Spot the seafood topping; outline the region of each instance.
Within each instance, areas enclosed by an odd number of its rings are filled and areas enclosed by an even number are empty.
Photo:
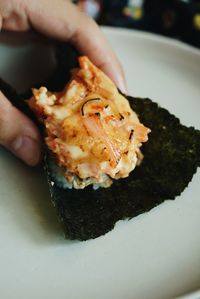
[[[45,127],[46,136],[45,140],[48,147],[53,154],[58,165],[62,168],[65,179],[76,188],[83,188],[90,184],[106,187],[110,186],[113,179],[125,178],[141,161],[142,157],[140,150],[141,144],[147,141],[150,130],[141,124],[135,112],[131,109],[127,100],[118,90],[112,81],[86,57],[79,57],[80,68],[73,70],[72,78],[63,91],[58,93],[49,92],[44,86],[38,89],[33,89],[33,96],[29,102],[30,107],[35,111],[38,117],[43,123]]]

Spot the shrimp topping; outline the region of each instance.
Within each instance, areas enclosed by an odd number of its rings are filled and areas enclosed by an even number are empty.
[[[74,188],[83,188],[90,184],[98,185],[103,187],[107,187],[111,185],[113,179],[125,178],[141,161],[142,157],[141,153],[139,149],[142,143],[147,141],[150,130],[141,124],[135,112],[131,109],[128,101],[118,90],[114,83],[86,57],[79,57],[80,68],[73,70],[72,78],[63,91],[59,93],[54,93],[50,92],[44,87],[37,89],[33,89],[33,95],[29,102],[30,107],[34,110],[39,119],[42,120],[46,130],[46,136],[45,141],[48,147],[53,154],[58,165],[63,169],[63,173],[66,180],[71,183]]]

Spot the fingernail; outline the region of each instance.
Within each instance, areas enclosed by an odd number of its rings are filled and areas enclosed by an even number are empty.
[[[18,158],[22,159],[25,163],[31,166],[34,166],[39,163],[41,156],[40,146],[39,143],[35,140],[34,140],[27,136],[19,136],[11,143],[10,148],[10,149],[14,155],[15,154]]]
[[[123,75],[122,75],[118,72],[114,72],[116,73],[112,72],[115,74],[114,78],[118,88],[120,89],[120,91],[126,95],[128,94],[128,91],[125,79],[124,79]]]
[[[123,70],[121,71],[120,72],[120,68],[118,64],[109,64],[109,67],[107,67],[103,69],[102,70],[107,74],[120,90],[120,91],[126,95],[128,94],[128,91],[125,78],[123,74]]]
[[[124,80],[118,80],[118,87],[122,93],[125,93],[123,94],[128,95],[128,91],[126,83],[125,84]]]

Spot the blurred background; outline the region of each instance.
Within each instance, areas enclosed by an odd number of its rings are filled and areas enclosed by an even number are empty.
[[[121,27],[131,28],[148,31],[182,40],[190,44],[200,48],[200,0],[79,0],[74,2],[78,5],[88,14],[94,18],[99,24],[103,25]]]

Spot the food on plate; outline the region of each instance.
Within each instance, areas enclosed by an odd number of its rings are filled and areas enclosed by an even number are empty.
[[[58,178],[57,174],[61,171],[62,167],[58,167],[49,150],[45,150],[44,166],[49,186],[52,202],[57,211],[58,217],[63,227],[66,238],[84,240],[95,238],[103,235],[113,229],[118,220],[129,219],[143,213],[148,211],[166,200],[173,199],[182,200],[181,198],[177,198],[186,188],[200,165],[200,131],[192,127],[187,127],[181,124],[179,119],[150,99],[137,98],[128,96],[123,96],[127,98],[132,109],[142,124],[151,130],[148,142],[144,142],[142,148],[143,159],[141,165],[130,172],[128,178],[118,179],[113,179],[113,184],[108,188],[99,187],[96,191],[91,184],[83,189],[64,189],[63,184],[58,182]],[[59,95],[70,78],[69,74],[71,69],[78,66],[77,53],[70,47],[62,44],[56,47],[56,55],[58,66],[51,78],[42,84],[50,90],[57,91]],[[0,88],[7,96],[11,100],[13,104],[33,118],[31,111],[27,111],[23,100],[27,99],[27,95],[21,98],[2,80],[0,80]],[[46,136],[45,130],[40,131]],[[63,178],[63,173],[61,172],[60,178]]]
[[[117,221],[132,218],[140,214],[148,211],[165,201],[171,199],[183,200],[181,198],[177,198],[186,188],[200,165],[200,131],[193,128],[184,126],[180,123],[179,119],[150,99],[128,97],[130,104],[142,122],[151,129],[151,136],[148,142],[142,146],[144,158],[140,166],[130,173],[129,177],[125,179],[115,180],[111,187],[94,190],[90,187],[80,190],[59,188],[55,183],[52,187],[52,174],[49,165],[48,156],[45,164],[53,203],[56,207],[59,218],[63,226],[64,231],[67,238],[85,240],[101,236],[113,229]]]
[[[151,131],[141,123],[136,114],[131,108],[128,101],[118,90],[112,81],[86,57],[79,57],[80,68],[74,69],[71,80],[61,92],[49,92],[46,87],[34,88],[32,97],[29,101],[29,105],[44,125],[45,129],[45,142],[49,150],[52,154],[52,167],[57,183],[60,187],[81,189],[92,184],[95,189],[99,187],[109,187],[114,179],[127,178],[136,165],[141,163],[142,158],[142,154],[140,150],[141,145],[148,140],[148,133]]]

